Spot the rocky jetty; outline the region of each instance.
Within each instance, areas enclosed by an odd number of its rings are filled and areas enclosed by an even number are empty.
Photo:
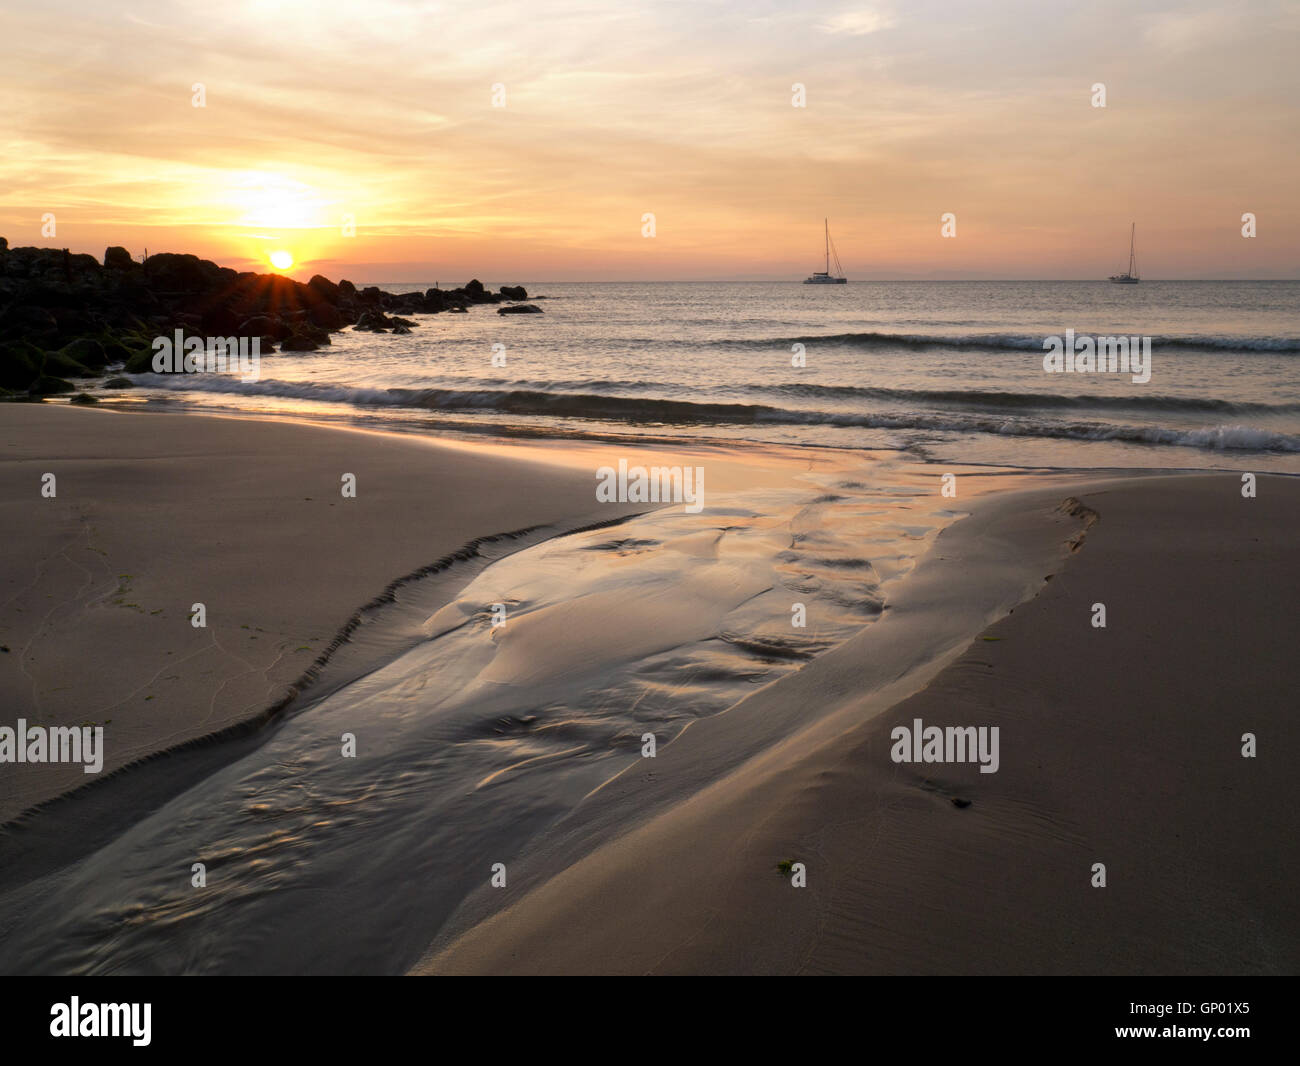
[[[330,334],[348,327],[362,331],[408,333],[419,324],[400,315],[466,311],[474,305],[527,299],[525,288],[506,286],[494,294],[475,279],[458,288],[394,294],[342,280],[336,283],[317,274],[304,284],[280,275],[237,271],[193,255],[161,253],[137,263],[124,247],[108,247],[102,264],[90,255],[49,248],[12,248],[0,237],[0,396],[41,396],[75,391],[74,380],[97,377],[118,366],[130,373],[152,371],[153,338],[181,333],[188,338],[259,338],[261,353],[309,351],[330,343]]]

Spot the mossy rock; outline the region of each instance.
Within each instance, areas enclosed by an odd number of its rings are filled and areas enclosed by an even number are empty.
[[[61,348],[60,354],[88,368],[103,368],[109,361],[105,347],[101,340],[94,337],[80,337]]]
[[[94,405],[99,402],[98,398],[91,394],[82,392],[72,396],[69,402],[73,404],[82,405]]]
[[[150,349],[135,351],[125,362],[124,370],[128,373],[150,373],[154,371],[152,363],[154,352]]]
[[[129,345],[120,340],[113,338],[104,340],[103,345],[106,361],[105,366],[118,363],[125,363],[139,350],[144,346],[142,342]]]
[[[40,371],[40,352],[23,342],[0,346],[0,388],[12,390],[25,390],[38,378]]]
[[[94,376],[94,372],[85,365],[61,351],[46,352],[43,367],[44,374],[68,378],[81,378]]]
[[[41,374],[30,387],[29,394],[35,396],[64,394],[76,391],[76,386],[69,382],[60,378]]]
[[[107,380],[104,384],[104,388],[109,389],[126,389],[135,387],[135,383],[128,378],[121,376],[116,376]]]

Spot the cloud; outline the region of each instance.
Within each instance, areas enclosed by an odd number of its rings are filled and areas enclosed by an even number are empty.
[[[825,33],[840,35],[861,36],[894,26],[896,21],[891,14],[869,8],[845,11],[816,24],[817,28]]]
[[[1238,20],[1229,12],[1219,9],[1208,9],[1203,11],[1167,13],[1152,17],[1146,29],[1145,37],[1149,44],[1164,51],[1172,53],[1186,53],[1221,43],[1233,35],[1238,26]]]

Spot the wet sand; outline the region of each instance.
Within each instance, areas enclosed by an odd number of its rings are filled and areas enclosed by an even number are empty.
[[[722,727],[818,700],[835,708],[826,717],[667,810],[435,944],[418,973],[1287,973],[1300,966],[1300,923],[1291,892],[1300,869],[1300,816],[1291,800],[1298,681],[1295,530],[1300,519],[1300,481],[1261,477],[1258,499],[1243,499],[1237,474],[1133,479],[1073,492],[1096,516],[1079,547],[1031,599],[960,647],[925,688],[902,699],[857,694],[886,637],[889,618],[715,721]],[[981,774],[977,765],[894,763],[892,730],[919,719],[927,725],[999,727],[1002,755],[997,773]],[[1020,559],[1038,534],[998,519],[1028,514],[1025,496],[1003,499],[942,535],[927,567],[955,592],[963,569],[943,566],[941,557],[1005,538]],[[710,740],[700,728],[656,759],[655,775],[666,775]],[[807,888],[795,888],[778,863],[804,863]],[[1257,757],[1243,758],[1244,733],[1257,736]],[[1106,628],[1092,626],[1098,601],[1107,606]],[[1097,862],[1105,865],[1106,887],[1095,887]]]

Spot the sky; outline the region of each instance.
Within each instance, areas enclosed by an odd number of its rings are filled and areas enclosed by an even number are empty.
[[[849,278],[1102,278],[1127,267],[1129,224],[1137,222],[1139,272],[1146,278],[1299,278],[1300,2],[1004,2],[534,1],[429,3],[414,0],[0,0],[0,232],[11,244],[64,247],[102,257],[105,246],[194,253],[240,269],[268,270],[272,252],[288,251],[294,275],[373,281],[798,279],[821,267],[825,216]],[[1242,237],[1244,213],[1254,214],[1257,237]],[[956,217],[954,238],[940,235],[946,213]]]

